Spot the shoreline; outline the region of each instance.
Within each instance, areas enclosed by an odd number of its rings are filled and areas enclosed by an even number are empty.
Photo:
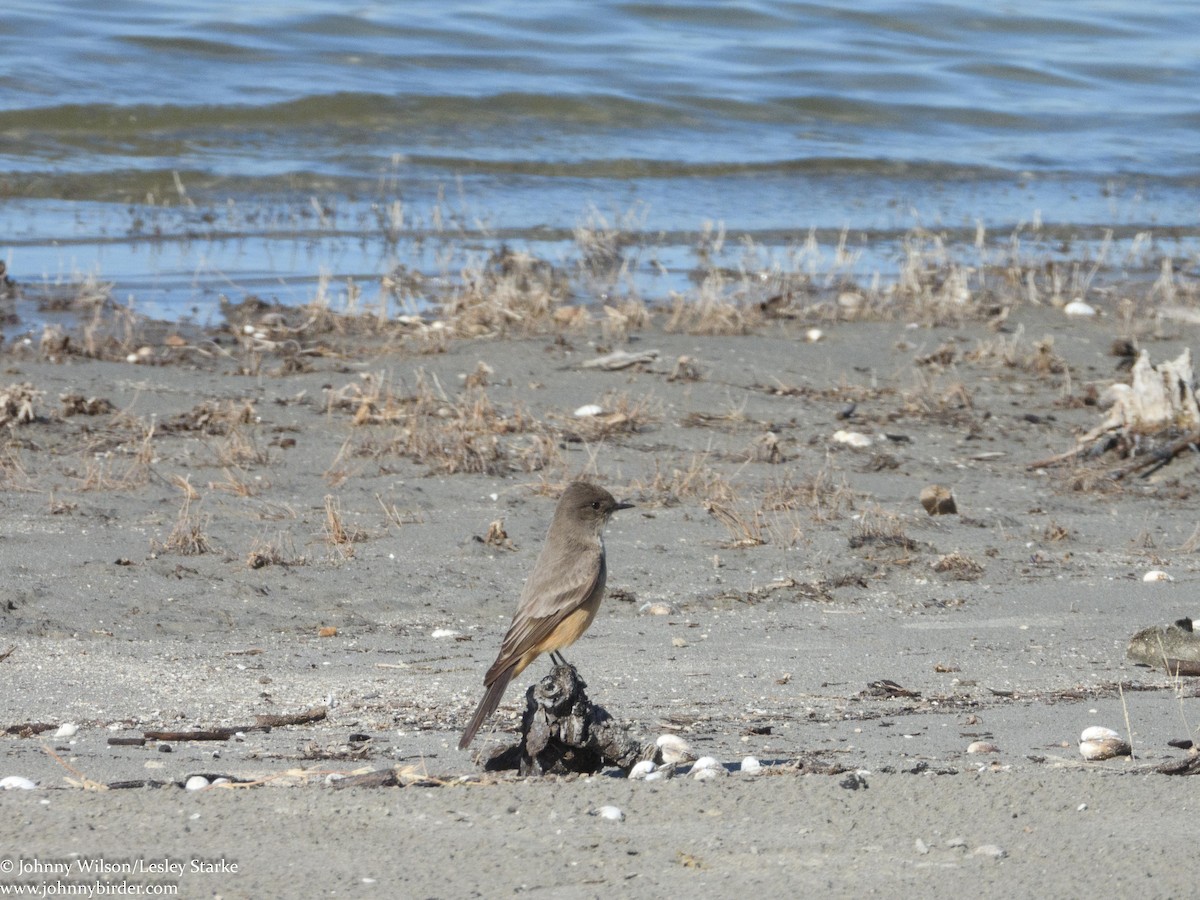
[[[0,725],[75,723],[74,736],[5,734],[3,772],[37,781],[38,790],[6,794],[22,812],[0,831],[23,855],[75,852],[228,857],[253,834],[265,852],[188,890],[268,894],[297,846],[321,836],[321,849],[302,864],[310,894],[346,889],[367,877],[446,897],[526,884],[599,894],[616,886],[808,884],[846,893],[904,884],[955,887],[965,876],[997,896],[1003,883],[1065,894],[1090,872],[1117,886],[1149,875],[1154,895],[1178,894],[1189,807],[1154,767],[1187,755],[1166,742],[1195,735],[1195,684],[1125,660],[1124,644],[1137,630],[1186,616],[1197,571],[1188,456],[1133,484],[1105,484],[1106,458],[1031,472],[1028,463],[1063,452],[1103,417],[1092,392],[1125,376],[1109,346],[1129,332],[1159,363],[1191,345],[1192,326],[1151,317],[1074,319],[1049,306],[1015,305],[1002,322],[823,321],[761,320],[737,335],[665,332],[662,321],[560,323],[540,333],[483,339],[378,340],[347,322],[299,365],[260,319],[271,348],[182,358],[165,365],[6,353],[6,383],[31,385],[35,419],[9,427],[0,553],[8,572]],[[751,754],[769,767],[765,775],[643,784],[609,777],[477,782],[472,756],[453,750],[542,539],[559,486],[583,474],[638,505],[608,526],[609,596],[573,655],[593,698],[642,738],[673,731],[730,768]],[[108,738],[241,725],[321,707],[325,719],[222,740],[109,745]],[[1135,759],[1084,763],[1076,746],[1082,728],[1106,725],[1132,741]],[[393,765],[416,775],[412,787],[333,791],[325,776]],[[510,690],[480,748],[508,732],[539,662]],[[932,482],[951,488],[959,513],[929,517],[917,497]],[[178,785],[194,774],[223,775],[258,786],[188,792]],[[617,371],[583,366],[614,349],[658,355]],[[141,780],[165,786],[91,792],[63,781],[97,785]],[[80,848],[77,827],[104,815],[93,847]],[[609,802],[623,808],[624,823],[588,814]],[[542,871],[534,860],[564,843],[566,856]],[[64,395],[109,401],[90,416]],[[833,438],[848,430],[871,439],[861,449]],[[1171,582],[1142,582],[1151,567],[1171,573]],[[999,753],[967,754],[974,741],[995,744]],[[507,539],[486,540],[495,521]]]

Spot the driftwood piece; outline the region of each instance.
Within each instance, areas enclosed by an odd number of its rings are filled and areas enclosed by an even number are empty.
[[[624,369],[636,365],[653,363],[658,357],[661,351],[655,350],[648,350],[636,353],[632,353],[622,350],[616,350],[606,355],[591,359],[581,363],[580,368],[587,369],[597,368],[607,371],[614,371]]]
[[[256,716],[256,726],[263,728],[283,727],[293,725],[309,724],[324,720],[327,714],[327,706],[318,706],[300,713],[279,715],[261,714]]]
[[[279,715],[271,714],[261,714],[256,716],[256,724],[243,726],[229,726],[187,731],[150,730],[143,733],[144,740],[161,741],[224,741],[239,733],[262,731],[269,731],[273,728],[294,725],[310,724],[325,719],[328,709],[324,706],[318,706],[300,713]]]
[[[1200,774],[1200,755],[1193,754],[1181,760],[1173,760],[1159,766],[1155,769],[1158,773],[1168,775],[1195,775]]]
[[[518,769],[520,776],[575,773],[592,774],[607,766],[616,766],[627,771],[641,759],[653,759],[657,748],[653,743],[643,744],[629,737],[625,730],[613,720],[604,708],[590,702],[585,693],[586,684],[570,665],[554,667],[550,674],[527,690],[521,742],[496,751],[485,761],[484,768],[489,771]]]

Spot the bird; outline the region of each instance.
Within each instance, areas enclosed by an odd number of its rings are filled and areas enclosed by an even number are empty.
[[[558,502],[542,550],[524,586],[512,622],[501,643],[500,652],[484,677],[486,690],[460,740],[459,749],[465,751],[484,722],[497,708],[508,684],[541,654],[548,653],[556,664],[568,665],[560,650],[574,643],[592,624],[603,596],[607,574],[606,556],[602,531],[614,512],[634,507],[631,503],[619,502],[606,490],[589,482],[578,481],[570,483]]]

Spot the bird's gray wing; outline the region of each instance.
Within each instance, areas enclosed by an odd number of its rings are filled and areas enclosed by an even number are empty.
[[[507,668],[546,638],[565,616],[584,603],[598,588],[602,588],[606,573],[601,548],[597,546],[569,555],[564,562],[560,553],[547,564],[547,554],[543,553],[525,586],[513,621],[503,640],[499,654],[486,679],[490,681],[493,674]]]

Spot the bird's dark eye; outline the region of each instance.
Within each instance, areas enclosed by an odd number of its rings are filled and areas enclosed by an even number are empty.
[[[591,503],[591,508],[594,510],[600,510],[602,505],[600,501],[596,500]]]

